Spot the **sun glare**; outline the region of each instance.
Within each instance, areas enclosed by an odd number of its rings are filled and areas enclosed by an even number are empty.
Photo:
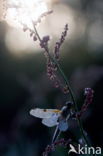
[[[37,21],[40,15],[47,11],[48,11],[48,9],[46,1],[42,0],[22,0],[24,1],[18,0],[8,0],[7,3],[8,8],[7,9],[6,16],[6,20],[9,25],[16,27],[20,27],[22,26],[21,23],[27,25],[30,29],[32,26],[32,20],[35,21]]]
[[[28,27],[32,29],[33,28],[32,23],[32,21],[36,22],[43,13],[48,12],[48,11],[53,9],[53,14],[51,14],[49,18],[49,16],[46,17],[46,20],[44,20],[40,23],[40,27],[38,27],[38,31],[41,37],[45,35],[45,34],[49,34],[51,37],[51,39],[54,37],[55,39],[59,37],[64,26],[64,24],[69,23],[69,33],[68,37],[70,38],[75,30],[75,11],[70,7],[64,4],[59,3],[59,0],[6,0],[6,10],[5,8],[6,15],[4,19],[8,24],[9,25],[13,27],[8,27],[5,37],[5,42],[7,47],[11,53],[16,54],[19,56],[22,54],[33,52],[37,52],[41,50],[39,46],[38,42],[36,42],[34,43],[30,37],[27,36],[31,36],[30,35],[28,31],[25,34],[21,29],[23,25],[27,25]],[[51,45],[54,44],[55,40],[52,40],[51,41]]]

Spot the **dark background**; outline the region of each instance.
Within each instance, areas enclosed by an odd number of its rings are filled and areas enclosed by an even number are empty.
[[[5,22],[1,22],[0,25],[0,156],[40,156],[46,146],[46,145],[50,144],[54,129],[55,128],[48,128],[41,124],[41,120],[33,117],[29,115],[30,109],[35,107],[44,108],[61,108],[64,104],[68,98],[58,89],[55,89],[52,84],[48,79],[46,75],[46,60],[42,52],[26,54],[22,57],[17,57],[11,53],[6,47],[5,42],[5,38],[6,30],[8,26]],[[77,37],[73,40],[66,40],[66,43],[64,49],[62,47],[61,56],[61,64],[63,69],[67,76],[76,95],[77,101],[79,106],[81,106],[84,98],[83,95],[84,88],[88,87],[92,87],[94,90],[94,99],[88,110],[85,114],[83,122],[84,129],[87,131],[94,146],[103,146],[103,128],[102,124],[103,118],[103,102],[102,98],[103,90],[103,39],[103,35],[103,0],[82,0],[78,3],[74,0],[72,1],[68,0],[67,5],[80,13],[87,21],[86,28],[84,33],[81,37]],[[93,35],[97,38],[96,42],[92,42],[91,48],[88,46],[90,41],[89,37],[91,25],[95,25],[95,23],[98,24],[99,22],[101,30],[97,25],[96,31],[97,35]],[[58,155],[62,156],[67,154],[63,148],[60,148],[52,154],[56,156]],[[78,23],[79,16],[78,18],[77,16],[76,21]],[[78,32],[78,24],[76,29]]]

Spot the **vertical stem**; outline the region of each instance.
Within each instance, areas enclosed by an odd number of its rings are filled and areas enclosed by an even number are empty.
[[[59,64],[56,60],[57,59],[53,59],[53,58],[51,59],[55,62],[53,63],[56,63],[57,66],[59,71],[60,71],[61,74],[63,78],[66,83],[67,87],[68,85],[69,91],[69,92],[73,101],[74,105],[75,111],[78,112],[78,108],[74,95],[68,80],[64,73]],[[88,146],[90,146],[90,144],[85,135],[84,132],[80,118],[77,118],[77,121],[80,128],[80,131],[84,139]]]
[[[74,95],[68,80],[60,66],[58,62],[55,58],[50,55],[48,47],[45,46],[44,49],[48,54],[51,60],[56,64],[58,69],[66,84],[68,86],[69,92],[70,95],[74,104],[74,108],[76,112],[78,112],[78,108]],[[88,140],[85,135],[84,132],[80,118],[77,118],[77,120],[80,130],[81,134],[85,141],[88,146],[90,146],[90,142],[89,144]],[[41,39],[33,22],[34,21],[32,21],[35,32],[35,33],[37,36],[40,42],[41,42]]]

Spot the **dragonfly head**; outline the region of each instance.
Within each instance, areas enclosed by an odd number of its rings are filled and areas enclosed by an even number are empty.
[[[68,100],[65,104],[69,110],[70,108],[71,110],[72,105],[73,107],[73,102],[69,101]]]
[[[67,101],[65,105],[61,110],[61,113],[62,117],[66,118],[70,112],[71,108],[72,108],[73,104],[71,101]]]

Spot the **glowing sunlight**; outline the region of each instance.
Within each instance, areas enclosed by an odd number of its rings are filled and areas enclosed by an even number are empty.
[[[21,23],[26,25],[31,28],[32,26],[32,25],[31,21],[34,20],[32,21],[37,21],[40,15],[47,11],[48,10],[46,1],[40,0],[22,0],[24,1],[18,0],[8,0],[7,5],[8,7],[7,8],[6,17],[5,17],[8,24],[12,26],[16,27],[16,28],[21,26]]]

